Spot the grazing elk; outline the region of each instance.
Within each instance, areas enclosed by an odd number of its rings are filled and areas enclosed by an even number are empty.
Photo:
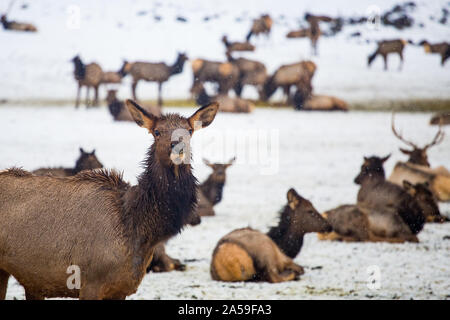
[[[74,75],[75,79],[78,83],[77,97],[75,107],[78,108],[79,104],[81,89],[84,85],[86,88],[86,106],[89,107],[89,90],[91,87],[94,88],[95,95],[93,104],[94,106],[98,105],[98,90],[100,85],[102,81],[103,72],[101,67],[96,63],[91,63],[87,65],[84,64],[78,55],[71,59],[75,66],[74,71]]]
[[[378,55],[382,55],[384,62],[384,70],[388,70],[387,59],[389,54],[393,53],[397,53],[400,58],[399,70],[401,70],[403,63],[403,50],[407,42],[404,40],[398,39],[393,40],[387,40],[379,41],[377,48],[373,54],[369,55],[368,60],[368,65],[369,67]]]
[[[37,32],[37,28],[33,25],[28,23],[24,23],[13,21],[8,21],[7,17],[5,14],[0,17],[0,21],[3,26],[4,30],[11,30],[29,32]]]
[[[296,264],[292,260],[300,251],[305,233],[310,232],[331,232],[330,225],[320,215],[309,201],[300,196],[294,189],[290,189],[287,194],[288,204],[282,209],[278,226],[272,227],[267,234],[248,228],[234,230],[220,239],[213,253],[210,270],[212,279],[220,281],[247,281],[254,280],[274,283],[294,280],[304,273],[303,268]]]
[[[428,43],[425,39],[425,41],[421,41],[419,44],[424,47],[425,52],[428,53],[435,53],[440,55],[441,57],[441,65],[443,66],[448,58],[450,58],[450,44],[446,42],[436,43],[437,44],[432,44]]]
[[[272,18],[267,14],[263,14],[265,15],[261,15],[261,17],[257,19],[254,19],[253,22],[252,26],[249,32],[246,37],[247,42],[250,41],[251,37],[254,35],[264,34],[268,37],[270,33],[273,22]]]
[[[432,169],[428,160],[427,152],[429,148],[442,142],[444,138],[444,132],[440,126],[432,141],[422,148],[407,140],[395,130],[394,115],[393,113],[392,118],[391,127],[394,134],[398,139],[413,148],[410,150],[400,148],[401,152],[409,156],[408,162],[397,162],[389,178],[390,183],[391,182],[402,186],[404,179],[414,184],[427,182],[430,186],[431,190],[438,200],[443,201],[450,201],[450,173],[446,168],[442,166]]]
[[[123,181],[121,175],[113,171],[84,171],[72,177],[62,178],[47,176],[40,177],[19,169],[10,169],[0,174],[0,298],[4,300],[9,276],[13,275],[25,289],[26,299],[41,299],[47,297],[70,297],[84,299],[123,299],[136,291],[151,261],[155,246],[179,233],[195,207],[197,196],[197,182],[190,167],[189,135],[211,124],[218,110],[217,103],[201,107],[189,119],[173,113],[156,117],[148,113],[133,101],[127,99],[127,105],[137,124],[146,129],[153,135],[154,141],[148,152],[143,173],[139,176],[137,185],[131,186]],[[80,273],[80,287],[68,288],[68,266],[76,266]],[[173,142],[174,130],[179,133]]]
[[[266,68],[264,64],[260,62],[244,58],[233,58],[230,53],[227,52],[227,58],[229,62],[237,66],[239,70],[239,78],[234,88],[235,93],[239,97],[241,97],[243,89],[245,85],[251,85],[255,86],[258,92],[260,97],[262,96],[263,87],[265,82],[267,78],[267,72]]]
[[[199,83],[209,82],[218,83],[218,94],[223,94],[227,95],[230,89],[234,88],[238,82],[240,73],[239,68],[235,64],[228,62],[218,62],[201,59],[195,59],[192,63],[193,79],[193,83],[191,89],[192,92],[195,91],[195,85]]]
[[[226,52],[231,53],[235,51],[254,51],[256,47],[248,42],[229,42],[227,36],[223,36],[222,38],[222,42],[223,42],[226,48]]]
[[[348,111],[348,106],[346,102],[342,100],[332,96],[318,95],[312,95],[304,102],[304,95],[298,89],[293,97],[294,107],[296,110],[319,111]]]
[[[239,98],[232,98],[225,94],[219,94],[212,97],[208,95],[202,83],[198,81],[191,90],[191,92],[194,96],[198,104],[207,104],[213,101],[217,101],[220,104],[219,111],[223,112],[242,113],[249,113],[254,110],[255,106],[252,102]]]
[[[134,120],[128,109],[123,101],[119,100],[116,95],[118,90],[108,90],[106,99],[109,111],[115,121],[134,121]],[[152,105],[148,106],[141,106],[148,112],[156,116],[160,116],[160,108]]]
[[[102,163],[98,159],[95,154],[95,149],[91,152],[86,152],[80,147],[80,155],[75,164],[75,168],[42,168],[32,171],[32,173],[39,176],[48,175],[60,177],[67,177],[75,175],[80,172],[84,170],[91,170],[103,168]]]
[[[301,96],[302,101],[306,101],[311,96],[313,88],[311,83],[317,67],[315,63],[311,61],[302,61],[298,63],[282,66],[277,69],[272,76],[268,77],[264,85],[263,92],[263,100],[267,101],[275,92],[280,87],[282,88],[287,98],[287,103],[290,103],[291,99],[290,94],[291,86],[295,86]]]
[[[365,157],[359,175],[354,179],[355,183],[360,185],[357,197],[357,205],[365,208],[372,209],[383,214],[390,208],[394,208],[393,212],[397,213],[409,228],[414,236],[421,231],[425,222],[425,218],[417,201],[400,186],[392,183],[386,180],[383,164],[391,156],[389,155],[383,158],[373,156],[369,158]]]
[[[449,125],[450,123],[450,112],[441,112],[443,113],[438,113],[432,116],[432,117],[430,120],[430,124],[433,125]]]
[[[137,101],[136,93],[137,83],[141,80],[158,83],[158,106],[162,107],[162,84],[167,81],[172,75],[180,74],[183,70],[185,62],[188,60],[187,56],[183,53],[178,53],[176,61],[170,66],[162,62],[158,63],[141,62],[127,63],[127,66],[123,70],[127,75],[128,73],[133,77],[132,85],[131,89],[132,89],[133,98]]]

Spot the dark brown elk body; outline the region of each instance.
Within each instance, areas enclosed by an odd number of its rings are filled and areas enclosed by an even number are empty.
[[[386,180],[384,171],[383,164],[390,156],[381,158],[374,156],[368,158],[364,156],[364,162],[361,168],[361,172],[355,179],[355,183],[361,184],[357,197],[357,205],[363,207],[382,212],[389,207],[393,208],[408,226],[413,234],[416,234],[422,230],[425,220],[420,207],[415,199],[401,187]]]
[[[89,90],[92,86],[95,95],[94,98],[93,105],[98,105],[98,90],[100,85],[102,81],[103,72],[100,66],[96,63],[92,63],[85,65],[81,60],[79,56],[75,56],[72,60],[75,66],[74,71],[74,75],[75,79],[78,83],[77,95],[75,107],[78,108],[79,104],[81,90],[84,85],[86,88],[86,106],[89,106],[90,102],[89,99]]]
[[[24,23],[13,21],[8,21],[7,17],[6,15],[2,15],[0,19],[0,21],[2,25],[5,30],[11,30],[29,32],[37,32],[37,28],[33,25],[29,23]]]
[[[400,58],[400,62],[399,69],[401,69],[403,64],[403,50],[407,42],[404,40],[398,39],[393,40],[386,40],[378,42],[377,48],[373,54],[368,57],[368,66],[370,66],[374,60],[378,55],[382,55],[384,62],[384,69],[387,70],[388,68],[387,59],[389,54],[393,53],[397,53]]]
[[[443,66],[448,58],[450,58],[450,44],[446,42],[431,44],[426,41],[423,41],[419,44],[423,46],[426,53],[435,53],[440,55],[441,57],[441,65]]]
[[[283,208],[278,226],[271,229],[267,235],[249,228],[235,230],[220,239],[214,251],[210,268],[212,279],[220,281],[245,281],[254,280],[265,281],[273,283],[293,280],[305,272],[302,267],[294,263],[292,259],[297,255],[301,248],[304,234],[308,232],[330,232],[330,226],[313,207],[310,202],[297,194],[292,188],[287,194],[288,204]]]
[[[184,64],[188,59],[186,55],[182,53],[179,53],[177,58],[173,65],[168,65],[164,63],[160,63],[138,62],[130,63],[124,70],[125,73],[129,73],[133,77],[132,86],[132,93],[135,100],[137,99],[136,94],[137,83],[141,80],[153,82],[158,82],[158,105],[162,107],[162,84],[168,80],[172,75],[180,74],[183,70]]]
[[[91,152],[86,152],[80,147],[80,155],[75,164],[75,168],[42,168],[32,171],[33,174],[42,176],[43,175],[49,175],[61,177],[65,177],[72,176],[84,170],[91,170],[103,168],[102,163],[98,159],[95,154],[95,149]]]
[[[407,140],[395,130],[394,117],[394,113],[392,116],[392,131],[397,138],[412,148],[411,150],[400,148],[401,152],[409,156],[408,162],[397,162],[388,180],[401,186],[405,180],[414,184],[419,183],[428,183],[431,190],[437,199],[441,201],[450,201],[450,173],[446,168],[442,166],[432,169],[429,162],[427,152],[429,148],[442,142],[444,138],[444,132],[440,124],[438,130],[431,142],[427,144],[422,148],[412,142]]]
[[[192,63],[193,78],[193,82],[192,86],[191,91],[195,91],[195,86],[199,83],[210,82],[214,83],[218,85],[218,93],[227,95],[230,89],[235,87],[239,80],[240,72],[238,67],[232,63],[228,62],[220,62],[212,61],[201,59],[195,59]]]
[[[253,51],[255,50],[255,46],[248,42],[230,42],[227,37],[228,36],[223,36],[222,39],[223,44],[225,45],[226,51],[226,52],[231,53],[235,51]]]
[[[255,19],[254,20],[251,29],[247,35],[246,38],[247,41],[251,41],[250,40],[253,35],[265,34],[267,36],[269,36],[273,22],[273,21],[270,16],[271,15],[265,14],[260,17],[261,18]]]
[[[127,99],[127,105],[137,124],[145,128],[153,135],[154,141],[148,152],[144,172],[139,176],[137,185],[131,186],[123,181],[118,173],[105,171],[84,171],[72,177],[62,178],[47,176],[41,177],[16,169],[0,173],[0,297],[4,299],[9,275],[14,276],[25,289],[27,298],[61,297],[72,297],[84,299],[123,299],[136,291],[151,261],[155,246],[177,234],[188,219],[196,204],[197,182],[191,171],[191,165],[184,160],[189,158],[189,135],[202,127],[208,126],[214,120],[218,105],[204,106],[187,119],[176,114],[169,114],[158,117],[149,114],[134,102]],[[67,268],[73,265],[78,266],[81,273],[80,288],[68,288],[67,283]],[[179,139],[172,141],[174,130],[185,133]]]

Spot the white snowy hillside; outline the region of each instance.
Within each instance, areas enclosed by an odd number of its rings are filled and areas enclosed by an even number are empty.
[[[413,27],[402,30],[389,26],[370,27],[366,24],[344,25],[342,31],[331,37],[321,37],[319,41],[319,56],[311,56],[309,39],[286,39],[286,33],[303,25],[305,12],[345,18],[367,16],[374,4],[383,12],[402,2],[398,0],[303,1],[283,0],[226,1],[194,0],[147,1],[69,0],[15,1],[8,15],[8,19],[33,23],[38,29],[38,33],[22,33],[0,30],[0,100],[18,101],[60,100],[69,101],[75,98],[76,88],[71,60],[78,53],[86,64],[95,60],[105,70],[119,70],[123,60],[173,63],[178,52],[185,52],[190,59],[201,58],[225,61],[224,47],[220,39],[225,33],[231,41],[244,41],[253,20],[263,13],[269,13],[274,20],[270,38],[261,37],[250,40],[257,46],[255,52],[242,54],[248,58],[264,62],[271,74],[278,66],[310,58],[319,65],[313,82],[315,93],[335,95],[349,101],[434,98],[450,99],[450,62],[442,68],[439,55],[425,54],[424,49],[417,45],[407,45],[404,52],[405,62],[402,70],[398,72],[399,58],[393,55],[389,59],[389,71],[383,71],[382,57],[378,57],[369,70],[366,57],[376,49],[376,40],[400,38],[417,43],[424,39],[431,42],[446,41],[450,39],[449,23],[439,23],[445,9],[450,10],[449,1],[414,1],[416,6],[407,12],[414,21]],[[181,75],[174,75],[163,87],[163,99],[188,99],[192,78],[191,66],[187,62]],[[138,96],[143,99],[156,99],[157,84],[140,82],[138,88]],[[129,75],[120,86],[119,97],[124,98],[131,96]],[[254,88],[245,88],[243,97],[256,98]],[[0,0],[0,13],[7,10],[11,0]],[[105,98],[105,89],[101,88],[101,99]],[[357,32],[361,33],[359,37],[349,36]]]

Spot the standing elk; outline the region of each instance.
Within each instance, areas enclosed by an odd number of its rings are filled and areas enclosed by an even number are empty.
[[[398,39],[393,40],[385,40],[377,42],[377,48],[373,54],[369,55],[368,60],[368,65],[369,67],[378,55],[382,55],[384,62],[384,70],[388,69],[387,59],[389,54],[393,53],[397,53],[400,58],[399,70],[401,70],[403,65],[403,50],[407,42],[404,40]]]
[[[231,97],[226,94],[220,94],[213,96],[209,96],[201,82],[197,82],[191,90],[191,92],[196,100],[196,103],[201,104],[199,105],[207,104],[213,101],[217,101],[220,104],[219,111],[223,112],[240,113],[249,113],[253,111],[255,107],[254,103],[250,101],[239,98],[238,97],[234,98]]]
[[[249,32],[246,37],[247,42],[249,42],[252,36],[255,35],[264,34],[268,37],[270,33],[272,25],[273,25],[273,21],[269,15],[267,14],[263,14],[265,15],[261,15],[261,17],[257,19],[254,19],[253,22],[252,26]]]
[[[192,63],[193,79],[193,83],[191,89],[192,92],[196,90],[195,87],[198,83],[211,82],[218,84],[218,94],[223,94],[227,95],[230,90],[235,87],[239,80],[240,72],[238,67],[232,63],[228,62],[220,62],[212,61],[201,59],[195,59]]]
[[[412,148],[411,150],[400,148],[401,152],[409,156],[408,162],[397,162],[389,178],[390,183],[391,182],[402,186],[404,179],[414,184],[427,182],[429,185],[431,190],[438,200],[443,201],[450,201],[450,173],[446,168],[442,166],[432,169],[428,160],[427,152],[429,148],[442,142],[445,135],[441,125],[436,134],[430,143],[427,144],[422,148],[407,140],[395,130],[394,115],[393,113],[392,118],[391,127],[394,134],[398,139]]]
[[[98,159],[95,154],[95,149],[91,152],[87,152],[80,148],[80,155],[75,164],[75,168],[42,168],[32,171],[33,174],[41,176],[46,175],[50,175],[60,177],[67,177],[75,175],[84,170],[91,170],[103,168],[102,163]]]
[[[94,106],[98,105],[98,90],[102,80],[103,73],[102,69],[98,64],[94,62],[87,65],[84,64],[78,55],[71,59],[75,66],[74,71],[74,75],[75,79],[78,83],[77,97],[75,107],[78,108],[79,104],[81,89],[84,85],[86,88],[86,107],[90,106],[89,105],[89,90],[91,87],[94,88],[95,95],[93,104]]]
[[[235,51],[254,51],[256,47],[248,42],[229,42],[227,36],[223,36],[222,38],[222,42],[224,43],[226,50],[226,52],[231,53]]]
[[[185,62],[188,60],[187,56],[183,53],[179,53],[175,62],[170,66],[163,62],[157,63],[141,62],[127,63],[127,66],[123,70],[127,75],[128,73],[133,77],[132,86],[132,94],[134,99],[137,100],[136,93],[137,84],[141,80],[158,83],[158,106],[162,107],[162,84],[167,81],[168,81],[171,76],[178,74],[180,74],[183,70]]]
[[[441,66],[444,66],[445,63],[448,58],[450,58],[450,44],[446,42],[437,43],[435,44],[431,44],[425,40],[420,42],[419,45],[423,46],[426,53],[435,53],[440,55],[441,57]]]
[[[173,113],[156,117],[148,113],[133,101],[127,99],[127,105],[137,124],[146,129],[153,135],[154,141],[148,152],[143,173],[139,176],[137,185],[131,186],[122,180],[121,175],[114,171],[84,171],[72,177],[62,178],[47,176],[36,176],[19,169],[9,169],[0,174],[0,299],[5,298],[9,275],[13,275],[24,288],[27,299],[42,299],[46,297],[70,297],[84,299],[123,299],[136,291],[151,261],[155,246],[180,232],[195,207],[197,199],[197,182],[191,171],[191,166],[184,160],[190,160],[189,136],[201,128],[212,124],[218,109],[217,103],[201,107],[189,119]],[[70,288],[67,271],[69,266],[77,266],[80,271],[80,287]],[[174,130],[185,133],[176,140],[172,141]]]
[[[125,60],[120,70],[116,72],[115,71],[111,71],[103,72],[101,82],[103,84],[120,84],[122,80],[122,78],[126,75],[125,71],[124,71],[127,66],[127,62]]]
[[[29,32],[37,32],[37,28],[33,25],[28,23],[24,23],[13,21],[8,21],[6,14],[5,14],[0,17],[0,21],[3,26],[4,30],[11,30]]]
[[[239,78],[234,88],[235,92],[238,97],[241,97],[243,89],[245,85],[251,85],[255,86],[258,92],[260,97],[262,97],[264,84],[267,78],[267,72],[266,68],[264,64],[260,62],[244,58],[233,58],[230,53],[227,52],[227,58],[229,62],[234,64],[239,70]]]
[[[357,197],[357,204],[362,207],[374,210],[384,214],[392,207],[394,213],[398,214],[399,216],[409,228],[413,236],[421,231],[425,222],[425,218],[422,212],[421,208],[416,200],[400,186],[390,182],[385,179],[385,174],[383,164],[390,156],[391,155],[381,158],[374,156],[368,158],[364,156],[364,161],[361,167],[361,171],[354,181],[355,183],[360,185]]]
[[[298,63],[282,66],[277,69],[272,76],[268,77],[264,85],[263,92],[263,100],[266,101],[272,96],[279,87],[283,88],[284,93],[286,97],[286,102],[290,103],[292,100],[290,96],[291,86],[295,86],[298,91],[302,101],[306,101],[311,95],[313,90],[312,85],[312,79],[317,68],[315,63],[311,61],[302,61]]]
[[[330,232],[332,227],[323,219],[310,202],[299,195],[294,189],[290,189],[287,194],[288,204],[282,209],[278,226],[271,228],[267,234],[248,228],[234,230],[220,239],[213,253],[210,269],[212,280],[223,281],[264,281],[275,283],[294,280],[304,273],[303,268],[292,260],[300,251],[305,233],[310,232]]]
[[[134,121],[134,120],[131,114],[123,101],[119,100],[116,95],[118,90],[108,90],[106,100],[110,114],[113,116],[114,121]],[[141,105],[147,112],[152,114],[156,116],[160,116],[160,108],[153,105],[147,106]]]

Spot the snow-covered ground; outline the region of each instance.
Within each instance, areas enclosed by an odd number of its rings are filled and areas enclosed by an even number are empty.
[[[275,20],[270,39],[255,39],[256,51],[242,56],[264,62],[271,73],[280,65],[296,62],[302,59],[311,59],[317,63],[318,69],[313,83],[317,93],[334,95],[350,101],[431,98],[450,98],[450,63],[441,68],[439,55],[426,55],[421,47],[408,45],[405,50],[405,63],[402,72],[397,71],[399,60],[397,56],[389,57],[389,72],[382,71],[382,58],[377,58],[371,69],[367,68],[367,56],[375,50],[374,40],[400,38],[413,40],[446,41],[450,38],[450,28],[437,22],[442,15],[441,10],[449,5],[447,0],[415,1],[417,7],[411,14],[417,24],[412,28],[400,31],[390,27],[370,28],[365,25],[347,26],[337,36],[329,38],[322,37],[319,42],[319,57],[311,57],[309,39],[285,39],[286,32],[298,27],[306,11],[314,13],[348,17],[368,15],[370,6],[376,5],[382,13],[401,1],[395,0],[302,1],[290,0],[213,1],[207,0],[152,1],[138,0],[130,1],[86,0],[38,0],[34,1],[16,1],[9,17],[14,20],[32,22],[38,27],[39,33],[32,34],[0,31],[0,99],[30,101],[37,101],[57,99],[70,100],[75,98],[76,84],[73,78],[73,65],[69,60],[79,53],[85,62],[97,61],[106,70],[119,70],[123,59],[173,63],[178,51],[186,52],[191,59],[200,58],[215,60],[225,60],[224,48],[219,39],[226,33],[231,41],[243,41],[251,25],[252,19],[267,11]],[[181,75],[174,76],[163,86],[163,98],[188,98],[192,77],[189,63]],[[138,87],[138,96],[147,99],[156,99],[157,84],[141,82]],[[123,98],[130,97],[130,78],[126,77],[118,94]],[[255,98],[257,93],[252,87],[244,90],[244,97]],[[0,12],[6,10],[11,0],[0,0]],[[362,32],[361,38],[349,38],[356,31]],[[186,17],[187,23],[176,21],[178,16]],[[27,9],[20,8],[23,3],[29,4]],[[105,92],[102,88],[101,97],[105,98]],[[162,20],[156,21],[154,16],[159,16]],[[203,18],[216,16],[208,21]],[[77,11],[81,17],[77,21]]]
[[[448,299],[450,294],[450,241],[443,238],[450,235],[450,224],[427,224],[419,236],[420,244],[344,243],[318,241],[315,234],[307,234],[302,251],[294,260],[305,267],[306,273],[299,281],[279,284],[255,283],[224,283],[212,281],[209,272],[211,254],[219,238],[233,229],[248,226],[264,231],[277,222],[277,212],[286,202],[286,192],[291,186],[312,202],[318,211],[323,211],[355,200],[358,188],[352,181],[358,172],[364,155],[392,155],[385,168],[389,175],[396,161],[406,159],[397,149],[402,145],[392,134],[390,128],[391,114],[382,112],[319,113],[269,109],[259,109],[250,115],[219,114],[211,126],[194,135],[194,173],[202,182],[211,170],[201,162],[201,156],[213,161],[225,161],[237,154],[237,163],[228,169],[223,201],[216,207],[216,216],[203,219],[199,226],[186,228],[180,235],[169,241],[167,248],[169,254],[187,263],[187,271],[147,275],[134,295],[129,299],[296,299],[351,298]],[[12,166],[20,166],[30,170],[45,166],[73,166],[80,146],[88,150],[95,148],[100,161],[107,167],[123,171],[126,180],[136,184],[136,177],[141,171],[140,162],[151,142],[151,136],[133,123],[114,123],[105,109],[77,110],[67,107],[16,107],[0,107],[0,170]],[[395,122],[405,136],[423,145],[432,139],[437,128],[428,125],[430,113],[399,113]],[[268,135],[275,138],[269,152],[273,170],[266,171],[261,159],[249,156],[255,143],[250,139],[253,132],[259,132],[261,137]],[[429,159],[433,166],[444,165],[450,167],[450,139],[446,138],[443,143],[429,150]],[[368,288],[369,276],[368,269],[379,266],[381,288],[374,290]],[[7,299],[24,298],[23,288],[11,278]],[[175,111],[187,115],[195,110],[190,108],[171,108],[165,111]],[[440,203],[442,214],[450,216],[450,205]],[[260,138],[260,148],[258,152],[265,152]]]

